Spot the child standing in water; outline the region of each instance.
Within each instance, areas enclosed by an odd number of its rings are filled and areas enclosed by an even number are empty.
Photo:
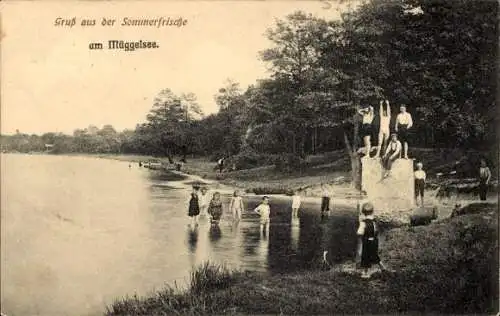
[[[322,195],[321,212],[322,217],[330,211],[330,193],[327,187],[323,184],[321,184]]]
[[[269,231],[270,219],[270,213],[269,198],[266,196],[264,196],[260,205],[257,206],[253,211],[260,215],[260,229],[264,234],[264,231]]]
[[[243,202],[241,197],[240,194],[239,190],[235,190],[232,198],[230,204],[230,208],[232,216],[234,221],[240,221],[241,219],[242,212],[244,208]]]
[[[360,240],[361,248],[361,266],[363,270],[361,277],[364,278],[369,278],[368,270],[373,264],[378,264],[382,271],[388,271],[388,269],[384,266],[379,257],[378,250],[379,246],[378,235],[378,228],[373,213],[373,205],[369,202],[362,205],[362,214],[364,215],[360,223],[357,233]]]
[[[222,202],[220,198],[220,194],[219,192],[215,192],[212,199],[209,204],[208,213],[210,214],[211,218],[211,223],[214,224],[218,224],[222,215],[223,211],[222,210]]]
[[[206,192],[208,191],[206,187],[203,187],[199,190],[201,191],[199,195],[200,213],[200,215],[202,218],[207,216],[208,214],[208,209],[210,201],[210,195]]]
[[[191,194],[191,198],[189,202],[188,216],[191,217],[191,225],[199,226],[198,225],[198,216],[200,212],[199,202],[198,195],[198,187],[194,186],[193,185],[193,190]]]
[[[421,200],[420,206],[424,206],[424,191],[425,187],[426,175],[425,171],[423,169],[423,165],[420,161],[417,165],[417,169],[414,173],[415,181],[415,193],[416,203],[418,206],[418,199],[420,196],[420,202]]]
[[[295,191],[293,196],[292,199],[292,217],[298,217],[298,213],[301,203],[301,198],[298,191]]]

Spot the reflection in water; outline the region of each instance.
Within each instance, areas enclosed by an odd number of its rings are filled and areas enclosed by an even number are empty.
[[[218,227],[212,227],[207,220],[201,220],[196,231],[188,227],[187,206],[191,189],[183,177],[135,167],[128,170],[128,163],[87,158],[52,156],[2,155],[2,166],[9,166],[1,174],[1,201],[1,310],[8,315],[73,315],[101,314],[103,308],[117,298],[132,294],[145,295],[154,289],[162,288],[165,283],[184,285],[192,268],[206,261],[243,269],[274,273],[286,272],[305,268],[327,248],[336,260],[344,260],[353,255],[356,243],[355,231],[357,220],[355,211],[337,209],[321,223],[317,203],[304,204],[300,211],[300,218],[291,218],[290,197],[271,197],[271,225],[268,235],[261,235],[259,217],[247,211],[238,224],[223,220]],[[261,199],[258,195],[242,197],[247,210],[255,208]],[[227,205],[229,196],[223,196],[223,202]]]
[[[211,242],[214,243],[218,241],[222,236],[222,232],[220,226],[218,225],[211,225],[210,229],[209,230],[209,237]]]
[[[194,229],[189,229],[188,232],[188,239],[189,249],[191,253],[195,253],[198,239],[198,229],[196,228]]]
[[[296,252],[298,248],[299,242],[300,225],[300,221],[299,217],[293,217],[292,216],[291,221],[290,238],[293,251]]]

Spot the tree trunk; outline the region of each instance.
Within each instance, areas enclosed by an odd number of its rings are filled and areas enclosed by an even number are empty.
[[[355,150],[356,146],[352,146],[346,134],[345,131],[343,133],[346,150],[350,158],[351,166],[351,184],[355,189],[360,190],[361,190],[361,161],[356,149]]]

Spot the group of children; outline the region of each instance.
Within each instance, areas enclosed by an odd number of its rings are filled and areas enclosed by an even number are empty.
[[[223,214],[223,207],[220,192],[214,192],[211,198],[206,187],[200,188],[194,185],[189,204],[188,215],[191,219],[191,226],[198,226],[198,216],[209,216],[212,225],[218,225]],[[245,207],[239,190],[235,190],[229,204],[229,213],[231,214],[233,222],[238,223],[241,219]],[[269,230],[270,218],[270,213],[269,198],[264,196],[261,203],[254,210],[254,212],[260,215],[261,231]]]
[[[376,155],[372,158],[379,158],[382,152],[382,165],[386,171],[383,177],[389,177],[391,168],[393,162],[400,157],[403,152],[403,159],[408,159],[408,138],[410,130],[413,125],[412,115],[406,111],[406,105],[400,105],[400,113],[397,115],[394,128],[394,132],[390,134],[391,108],[388,100],[380,101],[380,108],[379,112],[380,124],[378,136],[378,142]],[[363,138],[365,149],[365,157],[370,159],[370,154],[372,150],[371,143],[371,138],[374,133],[374,122],[375,114],[373,106],[368,106],[357,111],[362,117],[362,122],[361,133]],[[387,107],[384,109],[384,102]]]
[[[193,186],[193,190],[191,194],[191,197],[189,202],[188,215],[191,219],[191,226],[198,226],[198,216],[210,216],[210,221],[214,224],[218,223],[222,215],[222,202],[221,197],[219,192],[214,192],[212,197],[208,194],[206,186],[201,188],[201,189],[197,186]]]
[[[384,271],[390,271],[384,265],[380,259],[378,253],[378,234],[379,230],[373,213],[374,211],[373,205],[369,201],[364,201],[360,206],[359,226],[357,230],[358,240],[358,255],[360,258],[360,265],[362,269],[361,278],[370,278],[368,271],[371,266],[377,264]],[[222,207],[221,194],[215,191],[211,199],[205,187],[202,188],[194,187],[191,196],[188,215],[192,218],[192,223],[197,226],[197,218],[200,214],[205,214],[209,215],[213,225],[218,225],[223,212]],[[260,215],[260,229],[262,233],[269,232],[270,220],[270,212],[269,197],[263,196],[261,203],[252,211]],[[239,190],[236,190],[231,199],[229,206],[230,211],[235,221],[240,221],[244,206]],[[298,217],[298,213],[301,205],[301,198],[297,190],[292,197],[292,217]]]

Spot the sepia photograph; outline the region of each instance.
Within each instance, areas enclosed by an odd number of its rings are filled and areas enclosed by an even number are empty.
[[[229,315],[293,315],[452,314],[499,315],[499,175],[498,102],[499,0],[376,0],[260,1],[256,0],[170,1],[4,1],[0,2],[0,213],[1,316]]]

